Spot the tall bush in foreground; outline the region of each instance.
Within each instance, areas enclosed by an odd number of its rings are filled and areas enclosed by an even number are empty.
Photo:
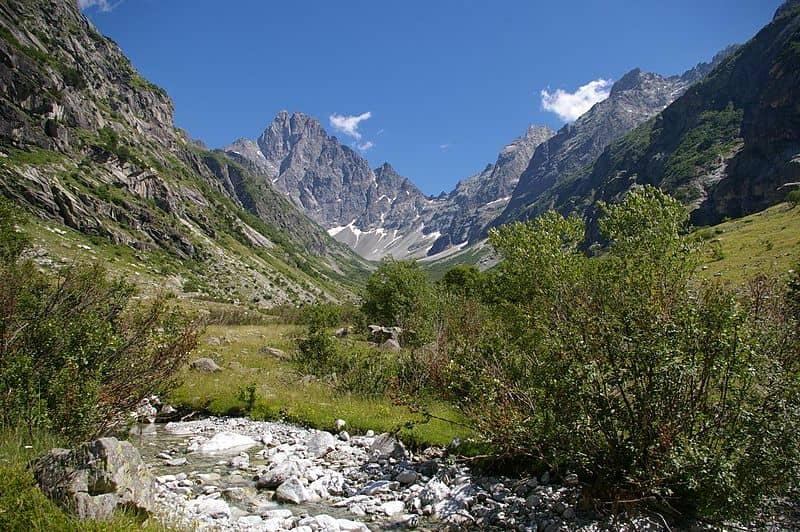
[[[532,222],[506,227],[492,234],[489,241],[505,257],[492,279],[496,291],[493,312],[499,317],[483,330],[478,341],[452,349],[451,376],[463,408],[498,452],[521,459],[526,458],[556,470],[579,470],[596,498],[611,500],[653,500],[709,516],[747,515],[764,495],[780,493],[798,481],[800,462],[797,433],[800,428],[800,393],[797,324],[778,287],[762,281],[744,295],[718,284],[694,283],[695,254],[683,234],[687,214],[675,200],[650,187],[631,192],[620,205],[606,206],[599,226],[608,244],[604,255],[590,259],[580,250],[584,224],[552,213]]]
[[[4,425],[25,425],[53,430],[74,439],[82,439],[102,432],[116,422],[144,396],[161,391],[172,384],[173,375],[196,344],[199,332],[198,325],[181,312],[170,307],[166,299],[139,300],[132,285],[120,280],[112,280],[101,266],[73,266],[51,275],[38,271],[32,262],[21,258],[25,243],[15,228],[20,216],[10,204],[0,200],[0,395],[0,421]]]

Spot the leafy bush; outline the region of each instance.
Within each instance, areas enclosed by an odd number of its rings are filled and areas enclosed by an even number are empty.
[[[441,282],[447,291],[464,296],[480,296],[483,290],[484,277],[480,270],[475,266],[469,265],[458,265],[448,270],[444,275]]]
[[[110,279],[100,266],[74,266],[52,275],[39,273],[32,262],[20,259],[25,243],[13,227],[21,218],[10,205],[0,200],[0,335],[0,422],[12,426],[20,424],[53,430],[74,439],[82,439],[102,432],[117,421],[143,397],[160,391],[172,383],[172,377],[196,343],[199,331],[196,323],[170,306],[164,297],[132,305],[135,288],[123,281]]]
[[[312,328],[308,331],[308,337],[300,341],[298,345],[299,352],[294,361],[300,372],[312,374],[326,381],[342,392],[355,393],[366,396],[379,396],[387,393],[396,381],[398,370],[398,353],[375,349],[352,341],[338,341],[324,328]]]
[[[319,328],[336,327],[342,322],[342,308],[338,305],[327,303],[318,303],[301,307],[298,322],[303,325],[313,326]]]
[[[419,346],[432,339],[434,335],[433,323],[431,319],[434,314],[436,300],[433,287],[425,271],[415,261],[399,261],[388,259],[383,261],[367,282],[362,310],[368,320],[386,326],[400,326],[403,330],[403,343],[412,346]]]
[[[497,452],[559,471],[578,470],[589,486],[589,494],[605,500],[655,500],[711,517],[745,515],[766,495],[780,493],[800,478],[800,450],[796,436],[800,423],[800,394],[797,321],[774,285],[761,281],[744,296],[718,284],[703,285],[692,280],[698,255],[684,234],[687,215],[679,203],[655,189],[647,187],[631,192],[620,205],[606,206],[599,226],[608,244],[604,254],[591,260],[582,252],[583,222],[551,213],[531,222],[501,228],[490,235],[490,242],[505,258],[489,281],[496,292],[486,320],[460,341],[448,342],[451,386],[465,412]]]
[[[786,200],[792,207],[796,207],[800,202],[800,190],[793,190],[787,194]]]

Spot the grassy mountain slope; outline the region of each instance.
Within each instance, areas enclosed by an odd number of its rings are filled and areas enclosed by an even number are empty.
[[[97,33],[72,0],[30,0],[0,4],[0,191],[37,216],[33,228],[46,265],[76,258],[60,244],[90,247],[97,254],[116,257],[156,275],[170,275],[173,283],[209,298],[268,306],[282,303],[347,297],[361,280],[368,265],[299,212],[267,184],[223,156],[198,146],[172,124],[173,105],[163,90],[141,78],[113,41]]]

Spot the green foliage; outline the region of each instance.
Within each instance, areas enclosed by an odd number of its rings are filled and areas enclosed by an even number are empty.
[[[425,271],[415,261],[398,261],[391,259],[385,259],[367,281],[362,311],[370,321],[386,326],[400,326],[403,330],[403,342],[416,347],[432,339],[434,334],[431,317],[433,317],[435,301],[434,289]]]
[[[594,496],[609,500],[654,498],[686,511],[714,517],[740,516],[752,511],[762,496],[782,493],[800,479],[800,449],[795,435],[800,425],[800,391],[796,318],[788,314],[776,287],[761,281],[745,297],[721,285],[694,283],[698,254],[684,233],[687,213],[674,199],[648,187],[631,192],[620,205],[604,206],[600,227],[608,244],[603,256],[589,259],[582,251],[583,223],[551,213],[531,222],[503,228],[491,234],[490,242],[505,258],[490,280],[496,292],[485,313],[490,317],[477,325],[465,326],[466,314],[447,328],[450,385],[462,408],[499,454],[530,458],[535,464],[562,471],[579,470]]]
[[[109,152],[117,156],[121,163],[130,162],[139,163],[130,147],[126,144],[120,141],[119,137],[115,130],[108,126],[104,126],[100,130],[98,135],[100,146]]]
[[[26,234],[22,232],[19,228],[25,221],[25,217],[23,213],[11,203],[0,195],[0,262],[4,263],[11,263],[17,260],[21,254],[30,244],[30,240]]]
[[[320,303],[305,306],[300,309],[299,323],[310,327],[315,330],[336,327],[341,323],[343,315],[341,306],[329,303]]]
[[[483,275],[479,269],[475,266],[469,265],[458,265],[448,270],[440,281],[447,291],[464,296],[478,296],[482,293],[484,281]]]
[[[4,425],[24,425],[50,429],[75,440],[98,434],[121,419],[141,398],[170,385],[173,374],[196,343],[197,327],[182,313],[170,307],[164,297],[130,306],[135,289],[123,281],[109,279],[101,266],[72,266],[52,276],[38,272],[31,261],[20,260],[21,244],[13,229],[15,214],[6,204],[0,210],[0,248],[4,251],[0,271],[0,390],[0,421]]]
[[[701,113],[695,126],[684,135],[680,143],[666,161],[664,169],[664,177],[667,182],[679,182],[696,175],[699,169],[706,169],[732,148],[740,135],[740,129],[743,117],[743,110],[734,108],[730,103],[725,109],[718,111],[708,111]]]
[[[787,194],[786,200],[793,208],[800,204],[800,189],[795,189],[797,190],[793,190]]]
[[[245,411],[249,413],[253,411],[257,402],[260,398],[257,390],[257,386],[255,382],[251,382],[246,386],[240,387],[237,393],[237,399],[245,404]]]

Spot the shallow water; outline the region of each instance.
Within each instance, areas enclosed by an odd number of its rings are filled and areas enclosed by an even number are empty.
[[[362,522],[372,530],[383,530],[390,523],[386,516],[356,516],[344,508],[332,506],[336,501],[344,497],[325,499],[318,503],[296,504],[285,504],[272,500],[272,491],[255,489],[256,470],[269,465],[269,460],[257,457],[257,453],[266,446],[259,444],[245,450],[250,458],[250,468],[244,472],[228,465],[229,460],[244,449],[240,449],[217,453],[186,452],[190,439],[199,435],[208,436],[226,430],[248,434],[240,427],[223,428],[216,424],[213,431],[178,434],[166,430],[166,424],[139,424],[132,428],[128,438],[137,448],[155,476],[187,474],[190,481],[199,473],[204,474],[215,473],[220,475],[220,479],[192,486],[193,497],[200,494],[207,485],[217,486],[220,492],[233,487],[245,488],[252,495],[245,500],[233,500],[225,498],[234,513],[232,522],[241,516],[258,514],[254,507],[255,503],[261,509],[288,509],[296,516],[313,516],[325,514],[338,519],[345,519]],[[257,424],[276,435],[291,431],[297,431],[295,436],[304,439],[312,433],[303,428],[280,423],[264,423]],[[172,457],[188,459],[184,465],[168,466],[159,454],[171,451]],[[420,523],[419,530],[433,530],[433,528]],[[257,435],[250,431],[249,435],[257,439]]]

